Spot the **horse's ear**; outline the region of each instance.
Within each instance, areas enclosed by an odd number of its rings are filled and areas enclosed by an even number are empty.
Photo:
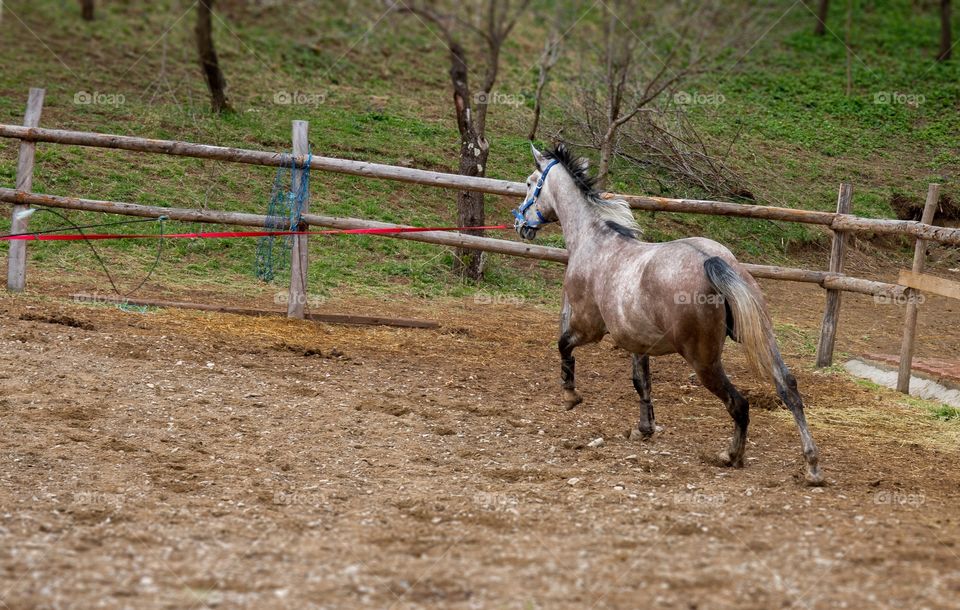
[[[531,151],[538,169],[543,170],[543,154],[534,146],[533,142],[530,143]]]

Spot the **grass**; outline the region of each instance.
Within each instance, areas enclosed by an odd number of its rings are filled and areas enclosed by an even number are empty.
[[[947,405],[933,405],[928,407],[935,418],[945,421],[960,421],[960,408]]]
[[[897,393],[886,387],[871,381],[847,374],[857,385],[876,392],[886,392],[891,394],[895,397],[898,404],[928,413],[930,418],[946,422],[960,422],[960,409],[947,404]]]
[[[290,120],[308,119],[313,153],[455,172],[458,138],[452,118],[445,52],[434,35],[416,22],[375,22],[376,13],[314,10],[302,5],[227,3],[218,9],[216,40],[236,113],[211,116],[192,46],[192,15],[183,2],[109,3],[100,8],[97,22],[81,22],[76,4],[41,0],[6,3],[8,34],[0,51],[0,121],[20,123],[28,85],[47,87],[42,125],[272,150],[288,150]],[[846,95],[845,45],[835,36],[813,37],[812,16],[797,4],[736,65],[685,84],[686,90],[723,94],[724,104],[694,108],[694,119],[713,143],[723,143],[739,133],[727,161],[743,175],[759,203],[832,210],[838,182],[853,181],[855,213],[879,217],[892,216],[888,202],[894,190],[921,196],[928,180],[942,180],[949,195],[960,164],[960,133],[954,120],[960,91],[959,61],[945,66],[931,61],[936,45],[936,14],[907,0],[858,0],[851,46],[855,53],[852,92]],[[40,144],[33,188],[37,191],[167,206],[265,212],[274,175],[270,169],[181,158]],[[444,249],[408,241],[349,235],[311,240],[310,292],[323,296],[341,290],[383,295],[460,296],[492,293],[555,302],[561,268],[557,265],[491,256],[484,286],[463,283],[451,273],[451,255]],[[317,172],[312,177],[312,212],[420,225],[449,224],[454,216],[454,192]],[[716,238],[751,262],[788,263],[799,251],[827,247],[824,232],[801,225],[719,217],[639,213],[648,239],[658,241],[697,234]],[[256,245],[253,240],[167,241],[158,279],[163,285],[241,290],[258,285],[252,274]],[[491,149],[488,176],[519,180],[530,171],[525,133],[531,113],[527,103],[492,106],[489,126]],[[529,69],[540,49],[543,24],[532,18],[523,22],[505,49],[498,91],[529,96],[536,74]],[[30,245],[31,266],[67,274],[84,273],[96,264],[88,248],[74,243]],[[156,243],[120,241],[96,245],[126,284],[136,283],[153,261]],[[662,194],[629,166],[616,165],[612,176],[615,191],[700,197],[695,188]],[[0,140],[0,184],[12,186],[16,171],[17,143]],[[489,197],[487,214],[492,222],[508,222],[513,200]],[[570,95],[570,76],[560,64],[551,95]],[[76,104],[78,93],[100,94],[120,103]],[[37,214],[31,226],[39,230],[61,225],[56,218]],[[545,123],[555,126],[562,119],[548,100]],[[77,224],[100,221],[103,216],[69,213]],[[197,231],[198,225],[170,222],[167,231]],[[543,234],[542,243],[562,246],[562,237],[556,232]],[[784,9],[778,2],[758,5],[776,18]],[[836,2],[830,27],[844,23]]]

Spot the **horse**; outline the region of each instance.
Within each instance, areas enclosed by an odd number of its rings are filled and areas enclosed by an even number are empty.
[[[578,158],[563,144],[542,153],[531,144],[536,170],[526,179],[527,195],[515,211],[514,229],[523,240],[532,241],[544,225],[559,221],[569,255],[563,285],[558,346],[560,357],[562,400],[568,411],[583,401],[576,389],[574,348],[599,341],[608,333],[616,345],[632,353],[632,381],[640,400],[640,419],[630,436],[642,440],[651,438],[657,429],[652,402],[649,357],[679,353],[693,369],[704,387],[724,402],[735,426],[729,447],[719,452],[719,461],[726,466],[742,468],[749,420],[749,402],[729,380],[721,361],[726,338],[742,344],[750,370],[774,383],[777,393],[792,415],[799,433],[806,466],[806,481],[813,486],[823,483],[818,450],[808,428],[796,380],[782,359],[760,287],[725,246],[705,238],[689,238],[660,243],[643,242],[641,230],[625,200],[602,197],[584,159]]]

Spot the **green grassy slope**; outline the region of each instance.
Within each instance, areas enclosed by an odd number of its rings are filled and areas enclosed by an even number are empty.
[[[37,0],[6,2],[4,43],[0,48],[0,122],[20,123],[28,86],[47,87],[42,125],[274,150],[288,149],[291,119],[309,119],[313,152],[453,172],[458,148],[446,72],[446,53],[437,37],[412,18],[382,17],[378,3],[337,2],[324,9],[305,3],[219,2],[216,39],[236,114],[211,117],[193,49],[191,2],[177,1],[107,3],[93,23],[82,22],[76,3]],[[722,93],[724,104],[694,109],[697,122],[709,137],[720,143],[741,132],[728,160],[745,178],[760,203],[830,210],[840,180],[853,181],[857,213],[889,217],[888,199],[895,190],[921,197],[929,180],[955,181],[960,153],[958,62],[941,66],[932,61],[938,29],[935,10],[907,0],[859,1],[851,41],[855,53],[852,95],[846,95],[845,47],[833,34],[820,39],[811,36],[812,17],[802,4],[767,3],[772,29],[737,63],[684,86],[687,91]],[[265,212],[274,173],[269,169],[185,159],[41,144],[38,148],[35,191],[153,204]],[[431,246],[372,237],[314,239],[310,288],[323,295],[339,287],[376,293],[469,294],[477,288],[459,283],[449,271],[449,253]],[[452,221],[454,197],[452,192],[329,174],[313,174],[313,211],[422,225]],[[522,23],[505,51],[498,89],[507,101],[490,109],[491,177],[520,180],[530,171],[525,135],[530,117],[529,103],[513,103],[531,94],[536,75],[532,68],[542,40],[541,24],[531,19]],[[821,232],[787,224],[707,217],[641,214],[652,240],[701,233],[721,240],[749,260],[784,262],[797,247],[823,247]],[[252,285],[254,240],[171,242],[158,276],[166,285]],[[492,257],[488,288],[536,298],[551,294],[560,273],[556,266]],[[71,273],[95,264],[86,247],[74,243],[31,246],[31,263]],[[100,246],[109,262],[132,281],[149,266],[156,246],[150,243],[114,242]],[[13,185],[16,163],[16,142],[0,141],[0,185]],[[628,167],[616,167],[613,186],[624,192],[653,192]],[[489,220],[505,223],[512,201],[490,197]],[[568,94],[567,76],[560,66],[551,96]],[[34,228],[56,225],[58,220],[37,214]],[[837,10],[829,22],[841,38],[842,15]],[[101,103],[81,103],[78,93],[98,94]],[[548,105],[547,123],[563,120]],[[76,223],[100,218],[72,213]],[[561,244],[558,234],[547,235],[546,243]],[[167,230],[196,229],[176,223]],[[693,190],[665,195],[698,196]]]

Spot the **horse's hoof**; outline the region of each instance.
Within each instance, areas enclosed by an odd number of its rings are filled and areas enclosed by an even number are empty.
[[[810,467],[808,465],[808,470],[805,478],[808,486],[821,486],[825,484],[825,481],[822,472],[818,466]]]
[[[653,431],[646,432],[642,431],[637,428],[635,428],[629,431],[628,438],[629,441],[647,441],[653,437]]]
[[[717,456],[719,461],[723,466],[737,468],[743,468],[743,462],[742,457],[734,459],[731,455],[729,450],[721,450]]]
[[[566,412],[575,408],[575,407],[583,402],[583,398],[578,395],[574,398],[564,401],[564,405]]]

